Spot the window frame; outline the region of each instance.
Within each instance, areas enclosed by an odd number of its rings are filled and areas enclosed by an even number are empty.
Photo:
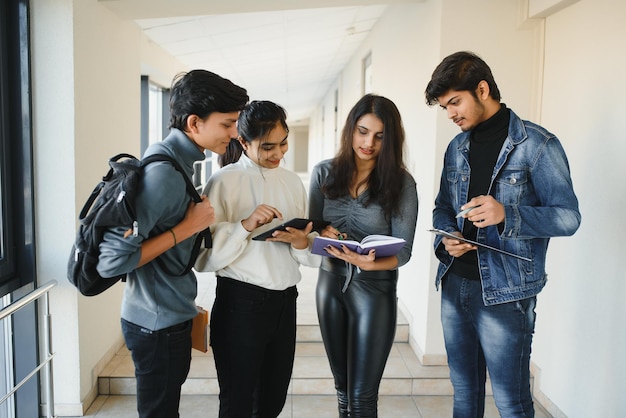
[[[0,221],[3,246],[0,273],[0,300],[6,304],[18,299],[34,289],[37,282],[36,271],[34,197],[34,184],[31,89],[29,0],[1,0],[0,8],[0,142],[2,173],[0,200],[2,211]],[[37,304],[30,304],[12,315],[0,328],[0,341],[10,359],[0,366],[0,374],[6,377],[6,385],[14,385],[38,366],[38,337]],[[13,395],[12,399],[4,403],[0,412],[12,416],[38,416],[41,402],[39,378],[26,381]]]
[[[35,239],[32,128],[30,90],[30,55],[29,0],[2,1],[0,8],[0,151],[0,212],[0,297],[28,285],[32,288],[36,282],[35,251]]]

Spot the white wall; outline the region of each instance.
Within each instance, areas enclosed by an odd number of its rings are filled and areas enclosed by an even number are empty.
[[[117,286],[97,297],[87,298],[80,295],[65,279],[66,264],[74,237],[77,217],[87,196],[108,168],[106,162],[109,157],[123,151],[139,155],[140,75],[147,74],[167,85],[175,73],[185,69],[143,38],[141,31],[131,22],[123,22],[95,0],[32,0],[31,7],[33,42],[33,97],[38,271],[40,283],[55,279],[60,283],[51,293],[52,336],[54,359],[55,412],[59,415],[81,415],[97,394],[97,375],[122,342],[119,319],[122,286]]]
[[[308,166],[311,170],[318,162],[332,157],[336,150],[342,122],[346,118],[339,115],[339,132],[335,132],[335,116],[334,112],[335,102],[335,90],[339,89],[339,82],[337,80],[330,88],[328,93],[313,113],[309,121],[309,135]]]
[[[65,277],[65,269],[75,228],[75,189],[74,144],[75,128],[74,124],[73,41],[72,0],[31,1],[32,50],[32,108],[33,114],[35,202],[38,280],[41,284],[56,279],[60,284],[50,292],[50,307],[52,318],[52,344],[55,355],[53,362],[55,395],[58,401],[75,403],[79,401],[80,367],[79,333],[77,319],[78,301],[75,293],[69,289]],[[58,216],[64,213],[72,214],[72,216]]]
[[[321,109],[328,107],[335,87],[339,88],[341,124],[349,109],[360,96],[360,68],[362,57],[372,51],[374,92],[387,96],[396,102],[403,116],[409,142],[408,165],[418,184],[420,211],[412,261],[401,270],[399,296],[404,311],[410,319],[412,343],[425,363],[438,363],[444,354],[439,318],[439,295],[432,287],[436,262],[432,255],[431,238],[423,231],[430,225],[432,204],[438,185],[441,162],[446,145],[459,130],[437,109],[427,109],[424,104],[423,91],[433,69],[443,57],[457,50],[473,50],[482,56],[491,67],[506,104],[522,117],[540,123],[559,136],[569,157],[575,189],[580,200],[583,223],[576,236],[551,240],[547,269],[550,280],[538,299],[537,322],[532,359],[535,376],[535,395],[554,416],[585,417],[620,417],[626,415],[626,401],[621,394],[626,388],[626,334],[622,321],[624,314],[622,298],[626,291],[626,285],[619,257],[624,246],[619,237],[626,222],[619,212],[626,204],[626,189],[620,185],[626,173],[625,164],[619,160],[626,145],[620,123],[626,110],[622,98],[626,93],[624,74],[626,55],[623,42],[626,38],[626,4],[618,0],[526,0],[512,1],[484,0],[430,0],[422,4],[391,6],[344,71],[311,120],[311,157],[322,148],[326,159],[334,154],[332,135],[323,137],[329,128],[320,129]],[[535,19],[527,19],[529,11]]]
[[[626,3],[619,0],[579,1],[546,19],[546,49],[542,124],[559,136],[568,155],[575,189],[579,198],[582,221],[579,231],[572,237],[552,240],[548,260],[549,283],[538,299],[538,319],[533,359],[541,369],[541,386],[544,393],[569,417],[626,417],[626,357],[626,333],[624,322],[625,273],[621,260],[625,246],[621,236],[626,226],[626,219],[621,212],[626,205],[626,188],[620,179],[626,178],[626,166],[622,158],[626,153],[622,122],[626,111],[626,82],[624,77],[626,65],[626,25]]]
[[[433,68],[431,64],[439,59],[438,34],[441,11],[438,2],[425,3],[390,7],[384,17],[373,30],[368,48],[362,51],[363,57],[370,49],[372,54],[372,78],[373,92],[387,97],[394,101],[402,114],[407,143],[405,158],[407,167],[417,182],[419,205],[418,220],[411,261],[400,270],[398,293],[405,314],[411,325],[410,333],[413,346],[424,364],[435,364],[443,362],[443,339],[439,323],[429,318],[439,316],[439,301],[434,289],[433,277],[435,264],[431,262],[431,235],[427,230],[432,226],[431,215],[435,180],[438,176],[437,160],[434,156],[436,143],[432,140],[435,129],[434,111],[425,105],[423,92]],[[351,107],[359,98],[360,94],[343,103],[347,108]],[[360,58],[354,67],[360,71]],[[350,78],[350,74],[344,73],[344,79]]]

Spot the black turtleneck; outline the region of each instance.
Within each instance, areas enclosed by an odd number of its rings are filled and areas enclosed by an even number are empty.
[[[468,195],[468,201],[474,197],[488,194],[492,175],[497,159],[508,133],[510,112],[504,103],[501,107],[492,117],[476,126],[470,133],[469,161],[470,165],[470,181]],[[480,278],[476,251],[471,251],[456,259],[451,267],[452,271],[464,277],[476,279]],[[463,228],[463,236],[472,240],[476,240],[477,229],[472,222],[465,220]]]

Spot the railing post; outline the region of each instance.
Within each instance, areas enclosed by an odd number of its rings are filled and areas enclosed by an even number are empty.
[[[49,310],[49,290],[57,284],[54,279],[45,285],[31,292],[0,310],[0,320],[10,316],[16,312],[39,298],[43,298],[42,310],[44,315],[42,323],[43,335],[42,334],[43,343],[43,348],[41,342],[38,342],[40,357],[44,357],[38,365],[6,394],[0,398],[0,405],[14,395],[17,390],[43,369],[44,388],[47,414],[47,418],[54,418],[54,412],[53,386],[52,373],[52,366],[51,362],[54,355],[51,351],[51,318]],[[40,409],[41,405],[37,408]]]
[[[45,389],[44,387],[45,393],[47,418],[54,418],[54,403],[53,388],[52,365],[50,359],[52,355],[51,336],[51,316],[49,310],[49,292],[46,292],[43,297],[43,301],[42,308],[44,313],[43,328],[44,326],[43,339],[43,348],[45,351],[45,356],[43,361],[46,361],[44,371]]]

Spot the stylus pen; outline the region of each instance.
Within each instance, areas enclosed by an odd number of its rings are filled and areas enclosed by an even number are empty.
[[[463,210],[458,213],[457,213],[455,217],[458,218],[463,216],[468,213],[472,210],[480,206],[471,206],[473,207],[469,207]]]

